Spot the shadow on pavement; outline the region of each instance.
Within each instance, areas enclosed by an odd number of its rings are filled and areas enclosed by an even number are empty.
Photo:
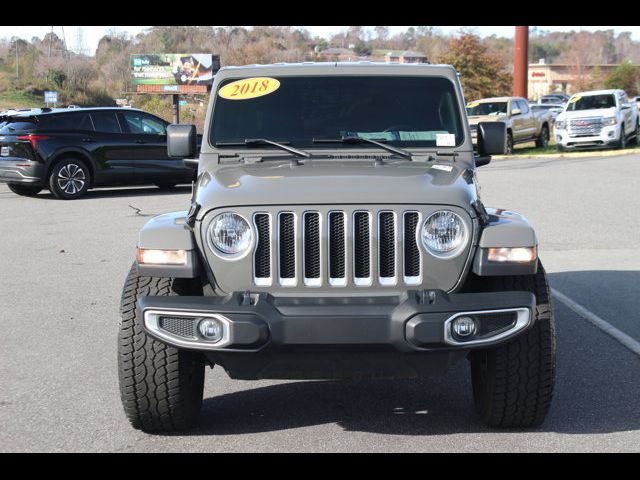
[[[399,435],[430,435],[479,432],[511,432],[515,430],[493,430],[485,426],[474,413],[468,363],[463,361],[451,368],[447,375],[412,380],[362,381],[306,381],[282,383],[220,395],[205,400],[199,426],[189,433],[193,435],[226,435],[276,431],[337,422],[344,430]],[[553,403],[545,423],[534,431],[573,434],[607,433],[640,430],[640,358],[590,324],[559,302],[554,302],[557,328],[557,380]],[[568,272],[550,275],[552,285],[567,277],[588,278],[601,274],[611,282],[613,277],[620,277],[616,281],[634,281],[640,286],[640,272]],[[219,366],[217,375],[224,375]]]

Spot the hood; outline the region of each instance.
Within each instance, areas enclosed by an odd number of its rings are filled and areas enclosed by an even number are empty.
[[[270,161],[253,164],[238,164],[221,166],[214,171],[201,174],[197,183],[196,201],[202,206],[199,217],[212,208],[231,206],[288,205],[316,204],[320,205],[367,204],[438,204],[457,205],[467,209],[476,196],[476,190],[470,173],[465,173],[465,169],[450,163],[426,163],[401,160],[388,160],[382,165],[375,165],[373,160],[352,160],[340,163],[335,161],[307,160],[297,166],[292,166],[289,161]]]
[[[566,120],[578,118],[606,117],[612,117],[616,115],[616,109],[613,107],[609,108],[603,109],[594,109],[571,111],[565,111],[558,115],[557,120]]]
[[[470,125],[476,125],[480,122],[504,122],[508,121],[508,115],[479,115],[477,116],[469,116],[468,119]]]

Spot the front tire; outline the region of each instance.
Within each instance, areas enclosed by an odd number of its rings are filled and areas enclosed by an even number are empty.
[[[625,127],[622,123],[621,128],[620,138],[617,144],[617,148],[620,149],[625,149],[627,146],[627,139],[625,131]]]
[[[118,368],[121,399],[127,417],[134,428],[148,432],[166,432],[186,430],[194,424],[200,412],[203,397],[205,364],[201,356],[194,352],[176,349],[154,339],[146,334],[142,321],[135,305],[139,296],[166,296],[177,295],[181,290],[173,279],[154,277],[140,277],[134,264],[130,271],[123,290],[121,304],[121,320],[118,339]]]
[[[631,139],[630,143],[633,145],[640,145],[640,121],[637,121],[635,131],[633,139]]]
[[[49,188],[51,192],[57,199],[68,200],[80,198],[87,192],[91,178],[90,170],[84,161],[74,158],[63,159],[55,164],[49,176]]]
[[[42,187],[29,185],[17,184],[8,184],[8,188],[14,193],[21,196],[33,197],[37,195],[42,189]]]
[[[511,132],[507,132],[506,151],[506,155],[512,155],[513,153],[514,147],[513,140],[513,136]]]
[[[543,125],[540,134],[535,141],[536,147],[541,148],[546,148],[548,147],[550,135],[549,134],[549,129],[547,125]]]
[[[537,274],[526,276],[495,277],[493,288],[497,291],[508,291],[519,290],[530,291],[536,295],[535,323],[531,328],[508,343],[495,348],[475,351],[470,356],[473,392],[476,410],[486,424],[493,427],[530,428],[542,425],[551,403],[555,380],[555,325],[550,300],[550,293],[545,272],[540,263]]]

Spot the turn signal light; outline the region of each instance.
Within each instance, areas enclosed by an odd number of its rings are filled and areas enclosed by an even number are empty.
[[[137,260],[139,264],[160,265],[186,265],[187,261],[187,252],[184,250],[165,250],[149,249],[137,248]]]
[[[536,247],[519,247],[515,248],[488,248],[488,260],[494,262],[518,262],[522,263],[534,261],[537,257],[537,251]]]

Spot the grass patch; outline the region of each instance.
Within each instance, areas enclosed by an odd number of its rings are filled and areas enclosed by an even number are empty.
[[[4,110],[14,108],[35,108],[44,106],[44,98],[21,91],[6,91],[4,92],[0,92],[0,110]]]
[[[640,153],[640,146],[636,145],[629,145],[625,150],[619,150],[612,148],[574,150],[563,152],[559,152],[556,147],[554,140],[550,140],[548,148],[539,148],[535,147],[535,142],[531,142],[515,145],[513,155],[507,155],[496,156],[496,158],[532,158],[539,157],[543,158],[547,157],[568,158],[590,157],[611,156],[634,153]]]

